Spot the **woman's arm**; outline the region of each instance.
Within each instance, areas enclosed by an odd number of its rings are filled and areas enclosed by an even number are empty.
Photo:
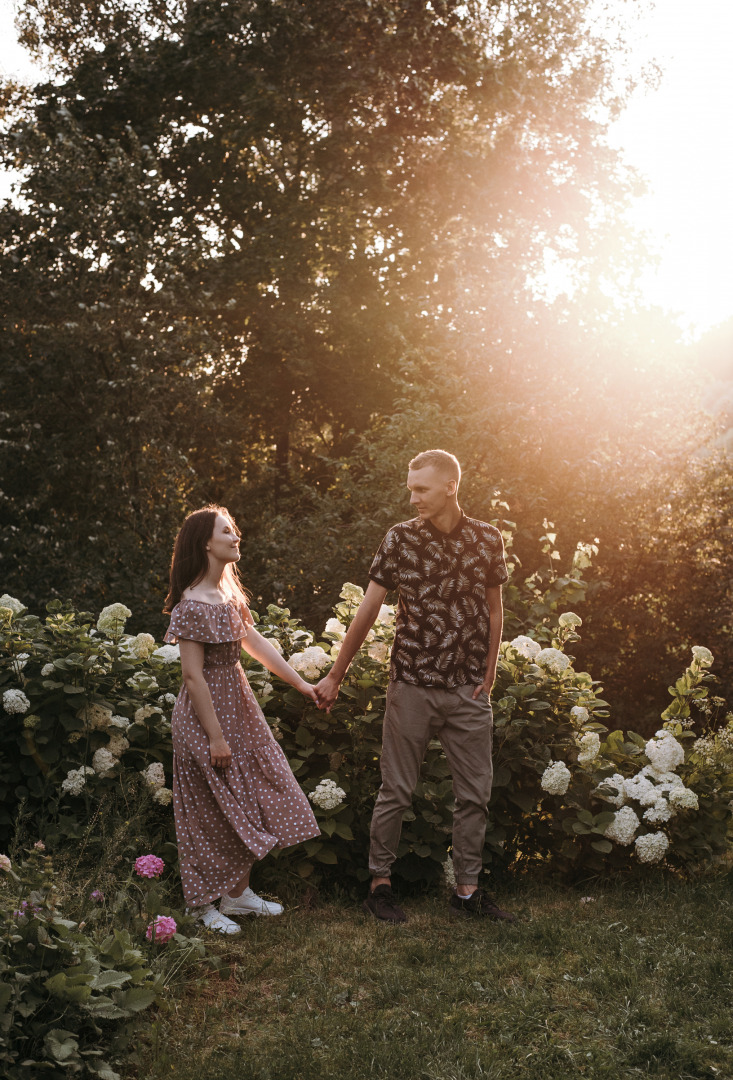
[[[298,690],[315,703],[316,699],[314,687],[303,679],[285,660],[270,643],[255,630],[253,626],[249,626],[247,634],[242,643],[245,650],[255,659],[275,675]]]
[[[223,735],[213,704],[209,688],[203,675],[204,644],[200,642],[180,639],[179,644],[183,679],[197,717],[209,739],[211,764],[215,767],[226,768],[231,762],[231,751]]]

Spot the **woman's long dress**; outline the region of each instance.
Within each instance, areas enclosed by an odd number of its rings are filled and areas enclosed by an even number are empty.
[[[222,731],[233,757],[227,769],[214,768],[210,761],[209,739],[199,721],[184,683],[172,713],[173,767],[173,804],[184,898],[191,907],[208,903],[229,892],[256,862],[274,848],[284,848],[320,834],[312,809],[271,731],[249,685],[239,660],[241,643],[252,620],[245,605],[232,601],[216,605],[185,598],[174,608],[165,641],[194,640],[205,644],[203,672]]]

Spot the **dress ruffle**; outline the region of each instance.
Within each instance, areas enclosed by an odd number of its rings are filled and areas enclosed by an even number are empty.
[[[197,641],[209,644],[218,644],[241,640],[247,636],[248,629],[253,623],[246,604],[231,600],[223,604],[212,604],[190,599],[183,599],[172,611],[169,627],[163,639],[168,643],[177,643],[180,639]]]

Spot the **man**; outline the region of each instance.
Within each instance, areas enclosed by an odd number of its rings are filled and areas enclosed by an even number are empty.
[[[382,541],[369,572],[370,582],[331,671],[315,688],[320,707],[330,710],[350,663],[364,641],[389,590],[398,590],[395,639],[392,651],[381,761],[382,782],[372,818],[369,863],[373,881],[363,908],[378,919],[394,923],[407,921],[404,911],[396,904],[390,885],[391,868],[396,856],[404,812],[409,808],[427,744],[432,737],[439,738],[452,772],[456,806],[453,821],[453,865],[457,886],[450,902],[451,913],[467,917],[513,920],[513,916],[500,910],[478,886],[492,778],[492,740],[493,722],[490,693],[495,680],[503,617],[501,587],[507,576],[501,534],[492,525],[467,517],[456,502],[461,470],[457,459],[446,451],[432,450],[420,454],[409,463],[407,486],[418,516],[391,528]]]

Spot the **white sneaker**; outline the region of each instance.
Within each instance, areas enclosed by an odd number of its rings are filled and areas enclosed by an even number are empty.
[[[205,928],[225,934],[232,935],[241,932],[240,926],[235,922],[219,912],[213,904],[208,904],[196,910],[197,917],[197,921],[202,923]]]
[[[282,914],[284,909],[280,903],[266,901],[253,892],[248,886],[239,897],[233,898],[225,894],[220,898],[219,911],[226,915],[242,915],[253,914],[257,916],[276,916]]]

